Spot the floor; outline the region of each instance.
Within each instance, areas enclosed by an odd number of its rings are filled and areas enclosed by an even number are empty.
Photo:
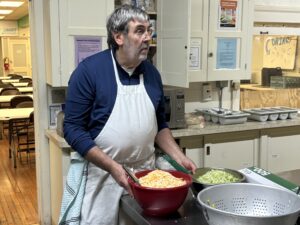
[[[22,153],[22,163],[18,157],[17,161],[17,168],[13,168],[13,160],[9,158],[8,153],[8,142],[4,134],[4,140],[0,140],[0,158],[2,159],[0,162],[0,225],[36,225],[39,223],[38,218],[37,196],[36,179],[36,174],[34,158],[34,153],[31,153],[29,163],[26,157],[26,153]]]

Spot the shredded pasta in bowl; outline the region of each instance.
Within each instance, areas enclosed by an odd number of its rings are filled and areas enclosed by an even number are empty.
[[[188,190],[192,182],[192,177],[189,175],[179,171],[159,170],[146,170],[135,173],[135,175],[139,180],[140,185],[132,181],[132,179],[128,177],[128,181],[131,187],[134,197],[137,202],[142,208],[144,213],[153,216],[159,216],[169,214],[175,212],[182,204],[187,196]]]
[[[157,169],[148,173],[148,174],[140,178],[139,179],[141,185],[145,187],[158,188],[169,188],[181,186],[187,183],[186,182],[186,181],[181,178],[178,178],[174,176],[169,172]]]

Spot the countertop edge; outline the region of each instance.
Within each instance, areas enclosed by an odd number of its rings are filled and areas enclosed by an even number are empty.
[[[64,138],[58,135],[55,129],[46,129],[46,137],[47,137],[59,147],[62,148],[71,148],[69,144],[68,144]]]
[[[194,136],[212,134],[243,131],[256,130],[260,130],[265,129],[287,127],[300,126],[300,117],[298,116],[297,118],[285,120],[268,121],[264,122],[252,121],[248,121],[244,123],[227,125],[215,124],[211,122],[206,122],[205,128],[200,128],[199,125],[192,125],[187,128],[183,129],[172,129],[171,131],[174,138],[178,138],[190,136]],[[55,129],[46,129],[46,136],[52,141],[60,148],[70,148],[70,145],[66,142],[64,138],[58,135]]]

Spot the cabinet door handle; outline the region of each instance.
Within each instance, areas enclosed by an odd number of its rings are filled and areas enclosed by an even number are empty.
[[[207,146],[206,149],[206,155],[210,155],[210,146]]]
[[[209,54],[208,52],[208,57],[213,57],[213,53],[211,51]]]

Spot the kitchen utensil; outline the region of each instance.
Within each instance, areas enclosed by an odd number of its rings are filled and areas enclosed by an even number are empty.
[[[198,180],[198,178],[202,176],[208,172],[212,170],[218,170],[226,172],[232,175],[237,178],[239,180],[233,183],[245,182],[246,179],[244,175],[240,172],[239,171],[226,168],[218,168],[208,167],[204,167],[202,168],[197,168],[195,174],[192,175],[193,181],[192,186],[192,190],[195,195],[197,195],[199,191],[200,191],[205,188],[208,187],[216,185],[220,185],[218,184],[204,183]],[[234,182],[229,182],[232,183]]]
[[[189,188],[191,184],[192,180],[191,176],[182,172],[178,171],[167,171],[176,177],[184,179],[186,182],[186,184],[181,186],[170,188],[154,188],[144,187],[139,185],[135,183],[132,179],[128,178],[128,181],[132,189],[133,195],[135,199],[142,208],[144,213],[153,216],[161,216],[169,214],[175,212],[183,203],[187,195]],[[143,177],[153,170],[147,170],[134,173],[137,178]]]
[[[203,213],[209,225],[259,225],[295,225],[300,211],[300,198],[294,193],[290,191],[259,184],[241,183],[233,183],[229,184],[224,184],[208,187],[199,192],[197,199],[202,206]]]
[[[140,185],[139,179],[137,178],[131,170],[124,165],[123,166],[123,167],[126,172],[129,176],[136,184]]]
[[[165,154],[164,153],[163,158],[167,161],[178,171],[179,171],[183,172],[187,174],[191,174],[191,171],[188,170],[182,166],[173,159],[169,156],[169,155]]]

